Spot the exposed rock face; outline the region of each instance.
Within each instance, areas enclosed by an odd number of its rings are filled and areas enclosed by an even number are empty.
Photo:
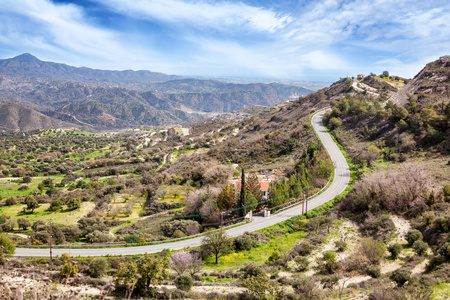
[[[426,65],[413,79],[389,99],[395,104],[404,106],[407,103],[408,95],[420,96],[418,98],[426,97],[428,102],[434,104],[445,103],[449,101],[450,97],[450,56],[443,56],[439,59]]]

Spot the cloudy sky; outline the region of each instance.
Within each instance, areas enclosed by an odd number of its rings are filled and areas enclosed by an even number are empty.
[[[428,62],[450,53],[450,0],[342,0],[240,0],[20,0],[0,0],[0,58],[7,58],[27,52],[43,60],[61,62],[76,66],[118,70],[129,69],[137,70],[142,69],[180,75],[233,76],[256,78],[327,81],[354,74],[387,71],[406,77],[412,77]]]

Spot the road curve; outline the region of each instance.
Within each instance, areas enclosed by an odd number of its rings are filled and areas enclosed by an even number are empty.
[[[311,122],[316,132],[330,156],[335,167],[335,173],[333,181],[329,187],[322,193],[309,201],[308,208],[310,210],[319,206],[331,200],[345,190],[348,185],[350,178],[350,171],[346,160],[340,150],[324,127],[322,121],[325,111],[321,111],[313,116]],[[130,247],[110,248],[86,248],[82,249],[56,248],[52,249],[54,257],[63,253],[68,253],[72,256],[93,256],[116,255],[131,255],[147,253],[155,253],[167,249],[177,250],[190,247],[195,247],[201,244],[202,237],[197,237],[192,239],[154,245]],[[250,223],[227,230],[227,234],[234,237],[242,234],[245,232],[258,230],[286,220],[297,215],[301,214],[301,206],[297,206],[286,210],[266,218],[260,217],[256,218]],[[17,248],[14,256],[23,257],[49,257],[49,249],[29,248]]]

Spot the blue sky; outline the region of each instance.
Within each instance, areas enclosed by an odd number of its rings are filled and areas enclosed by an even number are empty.
[[[27,52],[43,60],[61,62],[76,66],[118,70],[129,69],[137,70],[142,69],[180,75],[229,76],[291,80],[332,81],[345,76],[387,70],[391,73],[411,78],[428,62],[450,53],[450,1],[380,0],[297,0],[245,0],[239,1],[201,0],[0,0],[0,58],[6,58]]]

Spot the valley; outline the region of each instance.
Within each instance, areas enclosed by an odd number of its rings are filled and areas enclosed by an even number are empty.
[[[412,80],[384,74],[342,79],[319,91],[301,96],[288,88],[275,85],[244,86],[179,78],[151,83],[159,92],[122,90],[117,94],[86,77],[83,82],[65,81],[51,85],[43,79],[43,91],[30,79],[18,92],[21,103],[63,105],[56,111],[35,114],[40,121],[22,130],[20,118],[5,117],[0,146],[0,221],[2,250],[1,291],[12,298],[24,294],[48,299],[51,281],[58,282],[51,288],[65,298],[110,297],[218,299],[445,299],[449,292],[448,220],[450,188],[449,139],[450,108],[448,83],[450,64],[445,56],[428,65]],[[184,116],[178,113],[176,122],[150,124],[146,116],[135,118],[146,106],[152,93],[166,93],[152,103],[156,116],[167,120],[165,113],[183,105],[196,112],[218,114],[209,119],[181,122]],[[229,95],[240,94],[241,105],[254,96],[263,101],[272,93],[281,97],[281,90],[289,90],[288,94],[299,96],[293,100],[247,106],[235,106]],[[94,101],[86,103],[82,97],[60,100],[75,87],[87,89]],[[9,100],[13,89],[2,83],[3,96]],[[123,106],[121,92],[133,108]],[[316,195],[307,202],[307,213],[301,201]],[[8,116],[19,114],[9,106]],[[215,108],[220,101],[226,108]],[[40,66],[46,65],[26,56]],[[212,96],[219,88],[223,94]]]

